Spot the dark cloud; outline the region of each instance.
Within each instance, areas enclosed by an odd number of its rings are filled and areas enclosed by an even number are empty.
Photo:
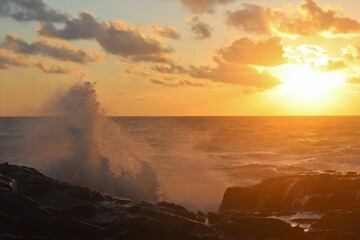
[[[32,55],[40,55],[53,58],[62,61],[70,61],[83,64],[90,62],[97,62],[102,60],[103,56],[99,54],[89,53],[79,48],[69,46],[68,44],[57,42],[57,44],[55,45],[43,40],[34,42],[29,44],[21,38],[15,35],[6,35],[2,41],[1,46],[2,47],[17,53]]]
[[[157,26],[154,24],[150,24],[149,27],[154,33],[162,37],[174,39],[176,40],[180,39],[180,35],[181,36],[178,30],[173,27],[169,26],[170,25],[165,25],[165,26],[161,28]]]
[[[270,33],[269,19],[268,18],[270,14],[270,9],[266,7],[258,5],[243,3],[243,9],[239,10],[231,11],[227,11],[226,16],[226,21],[228,25],[236,27],[243,31],[248,32],[252,32],[260,34],[266,34]]]
[[[181,0],[182,4],[187,8],[194,13],[198,14],[207,13],[213,13],[216,6],[217,5],[223,5],[235,1],[233,0]]]
[[[191,65],[189,74],[193,77],[196,78],[208,79],[216,82],[220,82],[240,85],[245,86],[253,87],[259,90],[268,89],[276,86],[282,83],[281,81],[267,72],[260,72],[253,67],[249,66],[232,64],[230,63],[218,62],[216,67],[204,66],[197,67]]]
[[[241,38],[235,41],[229,46],[217,50],[217,54],[218,54],[225,60],[230,63],[243,64],[257,65],[262,66],[274,66],[279,65],[285,63],[285,59],[283,57],[284,52],[283,47],[281,44],[281,38],[275,37],[264,40],[258,41],[254,41],[248,38]]]
[[[190,27],[190,31],[193,33],[195,39],[200,40],[206,39],[211,37],[211,33],[213,30],[211,26],[199,20],[199,17],[195,16],[195,17],[190,18],[189,23]]]
[[[166,62],[169,57],[169,53],[173,50],[163,47],[160,42],[152,38],[143,36],[139,31],[130,29],[127,25],[119,21],[113,22],[98,22],[91,13],[85,12],[79,13],[79,18],[66,21],[64,27],[60,29],[56,28],[53,24],[47,23],[49,24],[42,25],[38,33],[45,36],[69,40],[86,39],[95,39],[105,51],[109,53],[123,57],[127,57],[136,61]]]
[[[244,4],[242,9],[234,11],[228,11],[226,15],[228,24],[238,28],[243,31],[248,32],[262,34],[268,34],[272,31],[293,35],[315,35],[328,34],[332,35],[343,34],[360,34],[360,22],[357,20],[342,16],[339,9],[331,8],[323,8],[314,0],[304,0],[297,8],[286,7],[276,10],[263,6],[252,4]]]
[[[196,87],[206,87],[207,85],[200,83],[194,83],[190,81],[186,80],[180,80],[176,82],[172,82],[164,81],[156,79],[150,79],[150,82],[154,84],[159,85],[170,87],[179,87],[183,86]]]
[[[141,36],[138,32],[134,31],[119,29],[114,25],[108,25],[96,39],[103,48],[108,52],[116,55],[125,56],[137,56],[141,55],[150,56],[156,54],[169,52],[169,50],[165,49],[161,46],[159,42],[153,39],[147,39]]]
[[[42,23],[38,32],[41,35],[50,37],[54,37],[62,39],[71,40],[87,39],[91,39],[96,38],[96,36],[100,34],[102,29],[102,24],[98,22],[93,14],[89,12],[79,12],[79,18],[70,19],[64,22],[65,26],[63,29],[57,29],[53,24],[49,23]]]
[[[0,0],[0,17],[6,17],[14,19],[18,21],[32,21],[53,22],[63,22],[67,20],[68,16],[46,6],[46,4],[41,0]]]

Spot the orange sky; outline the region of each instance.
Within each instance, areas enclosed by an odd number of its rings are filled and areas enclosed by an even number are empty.
[[[133,1],[129,0],[115,1],[106,0],[98,1],[65,1],[23,0],[19,1],[1,1],[0,6],[0,116],[47,115],[44,106],[57,94],[76,82],[83,81],[97,82],[96,87],[98,98],[108,115],[255,115],[360,115],[360,2],[356,0],[339,0],[267,1],[213,0]]]

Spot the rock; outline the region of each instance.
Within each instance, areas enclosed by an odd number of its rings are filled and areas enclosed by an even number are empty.
[[[264,210],[274,209],[277,211],[324,211],[340,209],[354,209],[360,206],[360,178],[359,174],[353,174],[326,172],[328,173],[313,173],[290,176],[275,177],[263,180],[262,182],[254,186],[248,187],[233,187],[227,189],[223,197],[219,211],[221,213],[231,210],[244,211]]]
[[[117,198],[91,189],[60,182],[47,177],[34,169],[7,164],[0,164],[0,239],[89,239],[100,240],[111,239],[138,240],[145,239],[204,240],[216,239],[215,233],[206,225],[198,221],[197,215],[176,204],[163,202],[158,204],[153,204],[141,201]]]
[[[288,223],[286,223],[278,219],[271,218],[253,217],[244,217],[238,214],[227,214],[222,216],[222,218],[216,223],[215,227],[220,230],[226,234],[230,235],[236,239],[251,239],[262,240],[269,239],[286,240],[290,239],[295,240],[303,240],[305,237],[303,229],[298,227],[293,227]]]
[[[206,214],[201,211],[198,211],[197,213],[197,217],[200,222],[205,223],[206,221]]]
[[[170,212],[177,215],[182,216],[186,218],[191,219],[197,221],[199,221],[200,220],[196,214],[192,212],[190,212],[185,208],[181,206],[174,203],[163,202],[159,202],[158,205],[163,206],[166,208],[163,210],[171,210]]]
[[[328,213],[312,225],[310,230],[317,233],[319,236],[321,232],[324,235],[330,235],[343,236],[344,239],[351,238],[355,239],[360,239],[360,209],[356,210],[347,210],[349,211],[344,210],[332,211]]]
[[[210,212],[207,214],[207,216],[209,223],[209,224],[213,224],[217,223],[220,219],[220,215],[216,213]]]
[[[359,199],[352,195],[359,192],[358,174],[340,174],[336,173],[311,175],[305,175],[277,178],[270,178],[255,186],[247,188],[231,188],[226,191],[219,213],[210,212],[206,214],[200,211],[196,214],[175,203],[161,202],[157,204],[116,197],[91,189],[60,182],[47,177],[34,169],[8,164],[0,164],[0,239],[81,239],[104,240],[120,239],[125,240],[266,240],[360,240],[360,210],[349,209],[357,205]],[[321,204],[325,204],[324,211],[340,206],[348,209],[329,212],[319,220],[307,219],[307,223],[314,221],[309,232],[299,227],[293,227],[288,223],[271,217],[296,213],[298,209],[320,208]]]
[[[319,230],[315,231],[312,231],[307,233],[307,240],[359,240],[359,236],[354,236],[353,234],[343,233],[331,230]]]

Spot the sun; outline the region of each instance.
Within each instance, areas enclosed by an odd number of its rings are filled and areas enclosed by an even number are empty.
[[[335,72],[318,71],[313,69],[307,65],[290,65],[285,68],[281,77],[284,83],[280,85],[278,89],[280,94],[286,96],[287,99],[303,104],[319,104],[323,102],[332,97],[334,90],[342,84],[344,80],[344,77],[341,73]]]

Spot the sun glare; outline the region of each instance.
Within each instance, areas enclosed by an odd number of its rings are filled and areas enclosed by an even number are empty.
[[[340,73],[334,72],[327,72],[317,71],[306,65],[294,65],[287,68],[283,77],[284,84],[279,87],[279,91],[283,94],[292,99],[298,102],[316,104],[322,102],[328,98],[330,98],[336,88],[342,84],[344,80],[344,76]]]

